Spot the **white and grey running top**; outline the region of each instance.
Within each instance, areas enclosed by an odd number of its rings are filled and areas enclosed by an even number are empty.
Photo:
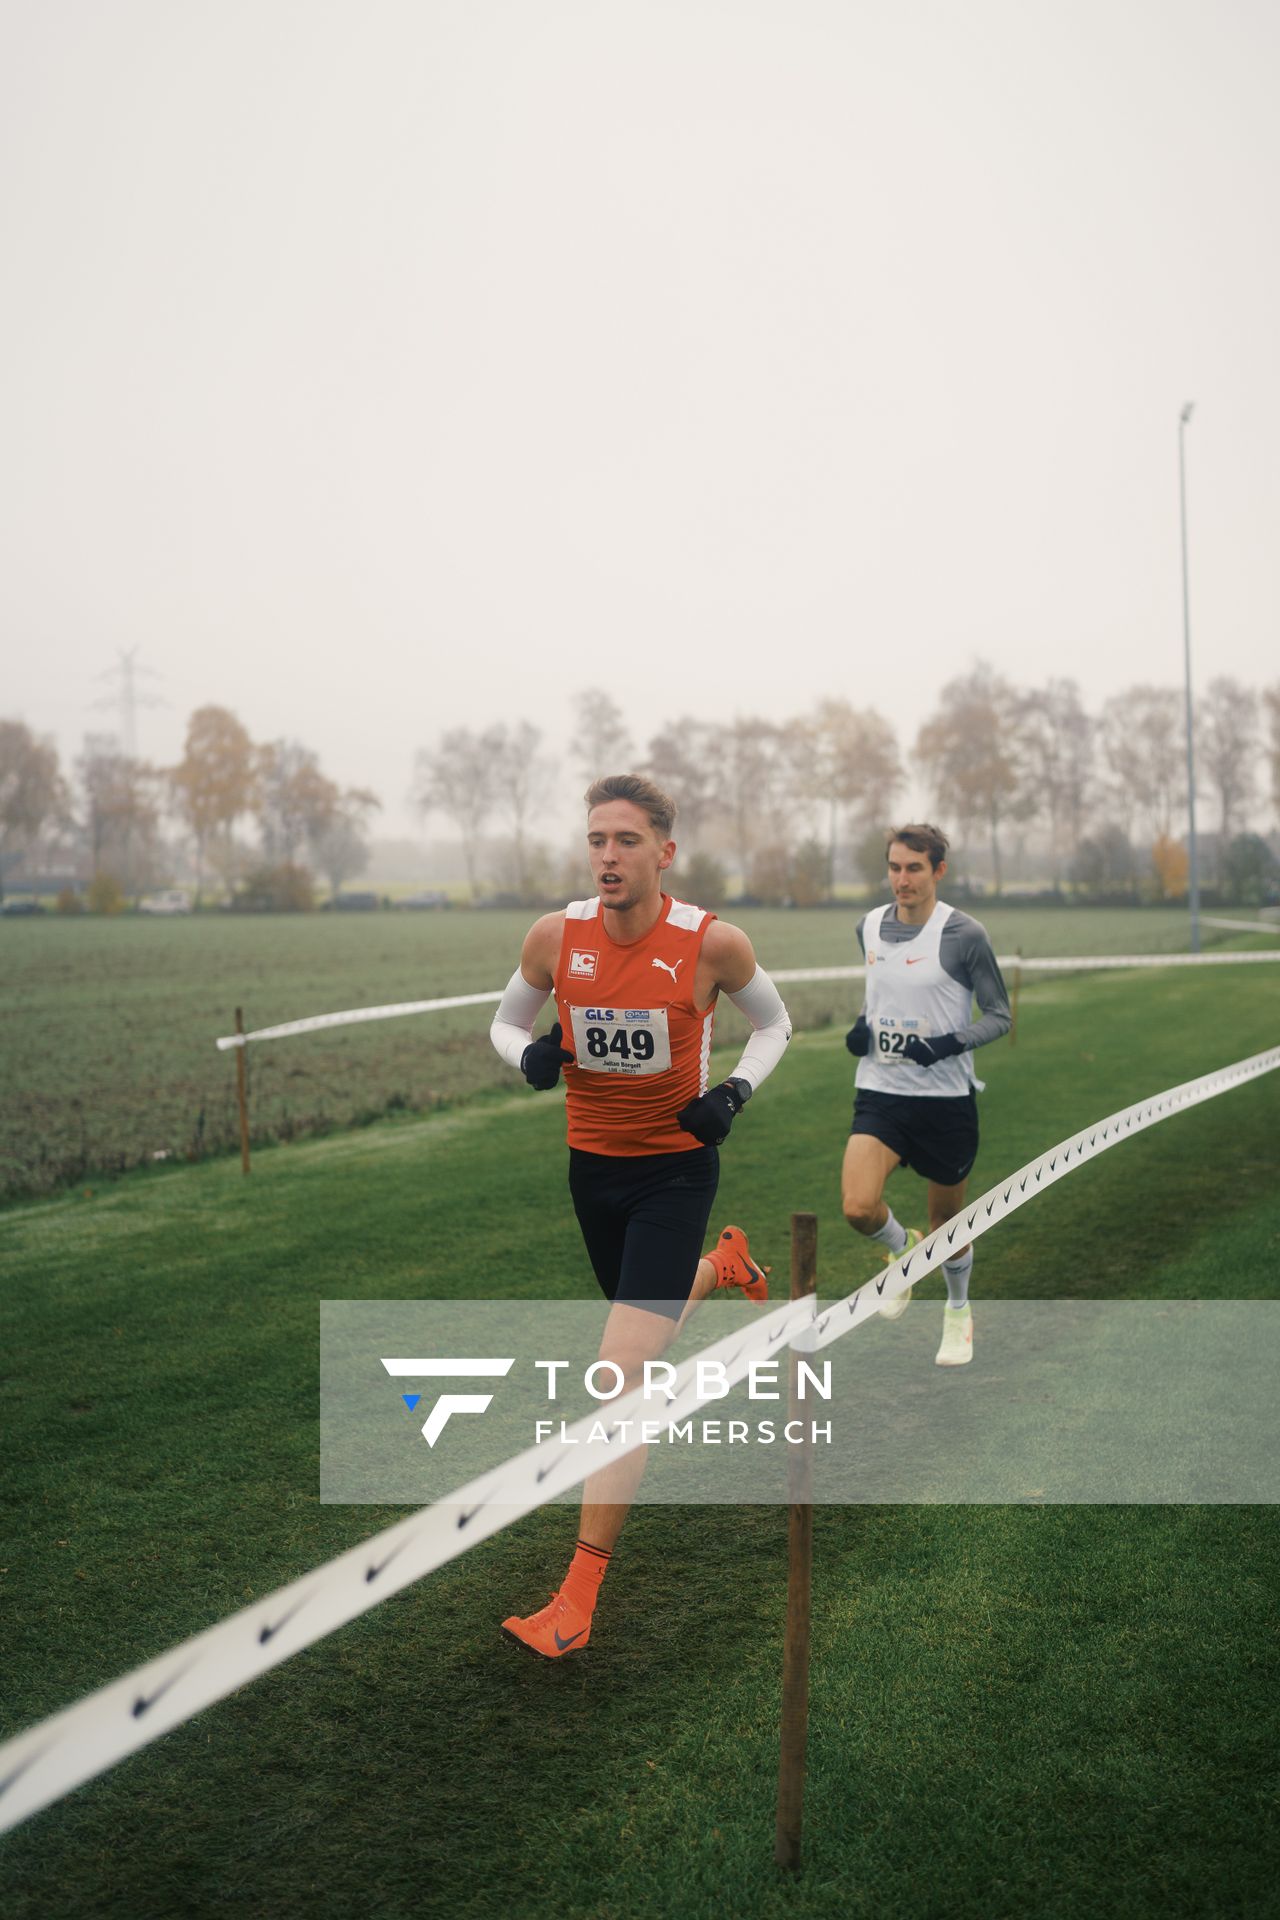
[[[872,1030],[872,1051],[859,1060],[856,1078],[858,1088],[907,1095],[954,1097],[981,1085],[974,1073],[971,1052],[1010,1030],[1011,1018],[1007,991],[987,933],[978,921],[938,900],[928,922],[919,927],[899,921],[895,903],[872,911],[858,924],[857,935],[867,961],[864,1013]],[[922,1036],[955,1034],[966,1051],[924,1069],[902,1056],[902,1048],[911,1032]],[[981,1015],[975,1022],[972,1016],[975,996]]]

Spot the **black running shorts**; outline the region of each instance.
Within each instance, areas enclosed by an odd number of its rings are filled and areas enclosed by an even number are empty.
[[[856,1093],[850,1134],[870,1134],[899,1155],[900,1161],[929,1181],[948,1186],[958,1185],[967,1178],[977,1157],[979,1137],[976,1093],[943,1097],[894,1095],[862,1088]]]
[[[719,1158],[716,1147],[700,1146],[688,1151],[641,1156],[602,1155],[571,1147],[568,1186],[595,1276],[607,1299],[627,1302],[678,1319],[692,1290],[718,1182]]]

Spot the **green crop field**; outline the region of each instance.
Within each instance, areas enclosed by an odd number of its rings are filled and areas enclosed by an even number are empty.
[[[1272,1508],[830,1507],[815,1514],[814,1633],[804,1870],[787,1879],[771,1863],[787,1520],[780,1508],[637,1509],[624,1532],[587,1651],[547,1667],[500,1640],[499,1619],[537,1605],[560,1576],[574,1534],[571,1508],[537,1513],[174,1732],[0,1841],[5,1915],[223,1916],[614,1920],[885,1916],[1221,1917],[1273,1912],[1280,1865],[1280,1656],[1274,1626],[1280,1535]],[[0,1216],[0,1382],[8,1517],[0,1547],[0,1732],[13,1732],[362,1539],[395,1512],[318,1504],[317,1306],[321,1298],[588,1297],[592,1286],[565,1191],[562,1104],[508,1084],[508,1094],[278,1147],[245,1179],[229,1157],[11,1205]],[[1274,1298],[1280,1237],[1276,1074],[1166,1121],[1076,1171],[977,1243],[975,1363],[953,1386],[981,1381],[984,1298]],[[977,1192],[1093,1118],[1280,1040],[1280,966],[1036,979],[1024,987],[1019,1044],[988,1049]],[[357,978],[370,1000],[475,985],[511,955],[514,922],[451,921],[452,960],[427,955],[437,927],[334,927],[323,966],[309,928],[273,923],[271,960],[240,929],[168,928],[32,929],[88,1024],[113,992],[136,1028],[157,1007],[206,1036],[226,1026],[224,1000],[241,998],[256,1022],[335,1003]],[[746,1223],[756,1249],[783,1271],[790,1212],[818,1213],[822,1291],[842,1293],[874,1268],[839,1216],[837,1176],[852,1076],[840,1026],[811,1027],[733,1131],[714,1220]],[[782,916],[752,928],[773,965],[846,957],[848,918]],[[920,1186],[899,1173],[889,1194],[901,1218],[920,1219]],[[1102,923],[1063,920],[1069,943],[1099,947]],[[117,959],[94,983],[84,931]],[[928,1284],[909,1315],[939,1315],[940,1286]]]
[[[318,1013],[499,988],[512,971],[529,916],[518,913],[451,913],[241,917],[209,915],[179,920],[14,920],[0,923],[0,1045],[6,1096],[0,1121],[0,1198],[45,1191],[157,1161],[190,1160],[229,1150],[237,1139],[234,1067],[213,1041],[231,1030],[237,1004],[251,1030]],[[250,1050],[250,1119],[256,1144],[323,1133],[392,1112],[422,1113],[508,1080],[488,1041],[484,1008],[375,1024],[263,1045]],[[1173,951],[1186,947],[1187,916],[1175,910],[996,910],[984,914],[999,952],[1038,955]],[[851,964],[857,959],[852,911],[742,913],[764,965],[775,968]],[[788,1001],[800,1026],[851,1020],[856,987],[837,983],[788,989]],[[1213,943],[1274,945],[1274,937],[1208,930]]]

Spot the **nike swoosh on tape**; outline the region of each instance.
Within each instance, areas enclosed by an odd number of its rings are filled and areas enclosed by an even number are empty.
[[[582,1629],[567,1638],[562,1638],[557,1629],[553,1635],[558,1649],[562,1651],[573,1645],[575,1641],[581,1638],[586,1629]]]
[[[4,1795],[9,1789],[39,1761],[45,1757],[52,1749],[52,1743],[46,1745],[23,1761],[0,1782],[0,1798]]]
[[[300,1610],[311,1596],[306,1594],[296,1602],[294,1606],[273,1624],[264,1624],[259,1633],[259,1642],[263,1645],[267,1644]]]
[[[191,1669],[195,1662],[188,1662],[150,1695],[139,1695],[135,1700],[131,1711],[134,1718],[140,1718]]]
[[[371,1565],[366,1569],[365,1578],[366,1582],[372,1582],[404,1549],[409,1543],[408,1539],[401,1542],[388,1553],[382,1561]]]

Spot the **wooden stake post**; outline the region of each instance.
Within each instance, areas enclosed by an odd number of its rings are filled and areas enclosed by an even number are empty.
[[[778,1865],[797,1871],[801,1862],[801,1838],[807,1733],[812,1561],[812,1451],[808,1438],[789,1450],[788,1587],[783,1672],[780,1755],[774,1857]],[[792,1215],[791,1248],[791,1296],[794,1300],[816,1289],[817,1219],[811,1212]],[[789,1357],[789,1419],[804,1421],[806,1403],[799,1398],[799,1358],[793,1351]]]
[[[250,1155],[247,1085],[246,1045],[243,1041],[236,1048],[236,1071],[242,1171],[246,1176],[251,1172]],[[242,1008],[236,1007],[235,1012],[235,1030],[238,1036],[244,1034]]]

